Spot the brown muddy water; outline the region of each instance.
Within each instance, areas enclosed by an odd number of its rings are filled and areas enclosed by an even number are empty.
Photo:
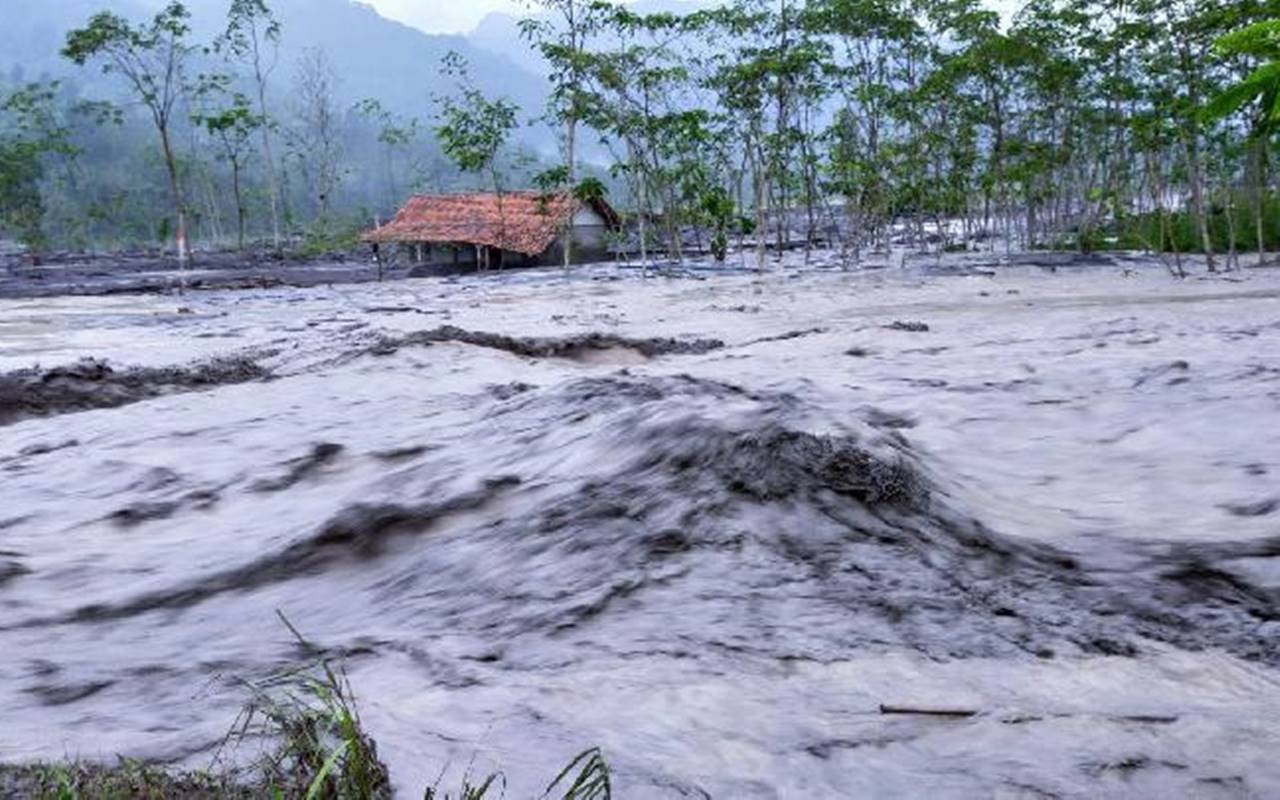
[[[359,286],[0,301],[0,759],[145,757],[204,764],[244,700],[238,682],[298,662],[299,650],[275,612],[345,661],[369,726],[404,796],[416,796],[441,773],[505,771],[511,797],[536,796],[559,765],[590,745],[604,748],[621,798],[1276,796],[1280,788],[1280,358],[1280,273],[1263,270],[1177,282],[1138,260],[1052,272],[1029,268],[864,271],[776,270],[763,276],[690,271],[658,278],[606,267]]]

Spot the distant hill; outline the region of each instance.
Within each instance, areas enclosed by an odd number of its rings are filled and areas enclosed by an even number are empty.
[[[299,57],[308,48],[324,48],[340,79],[338,90],[347,102],[373,96],[401,114],[430,118],[433,114],[432,95],[448,93],[453,82],[440,71],[441,58],[452,49],[469,59],[476,83],[489,94],[502,95],[520,104],[526,118],[538,115],[546,104],[545,78],[502,54],[479,48],[463,36],[431,35],[381,16],[371,6],[349,0],[273,0],[272,6],[284,29],[280,59],[274,78],[278,91],[287,89]],[[2,0],[5,7],[0,32],[0,74],[11,75],[17,69],[29,80],[44,74],[80,76],[85,82],[100,83],[57,55],[68,30],[84,23],[92,13],[106,8],[134,19],[144,18],[163,5],[163,0]],[[208,42],[224,25],[228,0],[187,0],[196,36]]]
[[[147,4],[136,0],[59,0],[3,0],[3,12],[0,16],[0,69],[7,76],[13,72],[24,80],[34,80],[45,74],[65,74],[74,68],[58,54],[64,42],[66,31],[82,23],[106,5],[121,14],[133,17],[146,13]]]

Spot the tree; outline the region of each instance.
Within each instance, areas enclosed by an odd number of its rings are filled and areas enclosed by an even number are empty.
[[[497,197],[500,223],[504,229],[503,183],[498,158],[517,122],[518,107],[503,98],[489,99],[471,83],[467,61],[455,52],[449,52],[442,61],[445,73],[457,78],[458,96],[437,98],[441,123],[434,129],[446,156],[463,172],[487,175]]]
[[[1206,107],[1205,116],[1210,120],[1221,119],[1254,102],[1259,102],[1260,121],[1273,129],[1280,126],[1280,20],[1268,20],[1220,37],[1215,43],[1215,52],[1221,57],[1241,56],[1265,61],[1241,81],[1220,93]]]
[[[342,150],[341,121],[336,99],[337,77],[325,52],[321,48],[307,50],[299,61],[294,86],[298,122],[293,132],[292,149],[316,202],[318,226],[320,233],[328,232],[335,194],[342,180]]]
[[[38,147],[18,139],[5,137],[0,139],[0,229],[12,231],[18,239],[34,251],[45,244],[42,222],[46,209],[40,187],[44,172]]]
[[[194,48],[185,40],[190,32],[188,10],[179,0],[171,0],[150,22],[134,26],[123,18],[110,12],[102,12],[91,17],[86,26],[68,33],[62,55],[80,66],[92,61],[100,62],[103,73],[122,75],[139,102],[146,108],[159,137],[176,219],[175,236],[179,263],[185,267],[189,253],[187,234],[187,204],[172,138],[176,105],[186,91],[184,68]]]
[[[390,205],[398,203],[401,198],[400,182],[397,177],[397,155],[405,156],[410,152],[419,135],[419,122],[417,118],[404,119],[385,108],[378,99],[366,98],[355,105],[353,110],[375,126],[377,143],[382,147],[385,162],[387,191],[384,202]],[[416,182],[420,166],[411,159],[407,159],[406,169],[411,175],[410,182]]]
[[[258,128],[261,138],[263,162],[267,183],[274,247],[279,252],[281,245],[280,201],[278,166],[274,158],[272,134],[274,127],[267,100],[268,82],[277,65],[281,31],[281,27],[265,0],[232,0],[227,17],[227,27],[215,44],[215,48],[247,66],[253,79],[257,103],[256,116],[261,122]]]
[[[214,139],[218,146],[220,159],[226,162],[231,172],[232,194],[236,211],[238,248],[243,251],[245,247],[247,213],[242,183],[242,174],[247,161],[252,155],[251,141],[255,134],[265,126],[265,119],[254,111],[250,99],[241,93],[228,91],[224,75],[209,78],[203,93],[212,95],[223,101],[203,113],[195,115],[193,122],[202,126]]]
[[[48,243],[43,220],[47,210],[43,185],[46,157],[57,154],[73,160],[79,151],[71,142],[71,130],[53,108],[61,85],[55,81],[48,83],[30,83],[12,92],[0,107],[12,123],[0,129],[0,227],[12,230],[21,241],[34,251]]]
[[[534,43],[550,67],[552,90],[550,101],[552,118],[564,125],[564,182],[562,190],[571,192],[577,183],[577,129],[589,112],[590,97],[584,90],[584,81],[587,64],[586,43],[597,27],[601,8],[597,3],[580,0],[536,0],[537,4],[555,17],[555,21],[528,19],[521,22],[522,34]],[[572,260],[572,236],[565,236],[564,267],[568,267]]]
[[[1238,82],[1222,91],[1207,104],[1203,112],[1205,119],[1210,122],[1224,119],[1250,106],[1256,107],[1249,128],[1249,139],[1253,178],[1253,211],[1258,264],[1265,263],[1266,241],[1264,225],[1264,188],[1266,180],[1267,143],[1280,127],[1280,20],[1266,20],[1220,37],[1215,44],[1215,53],[1221,58],[1235,58],[1262,62]]]

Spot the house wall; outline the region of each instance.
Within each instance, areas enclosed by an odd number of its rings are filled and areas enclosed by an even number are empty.
[[[421,245],[409,244],[401,245],[404,257],[411,263],[416,265],[449,267],[454,266],[475,266],[477,262],[476,249],[471,246],[463,246],[455,247],[447,245],[425,243]]]
[[[584,206],[577,211],[574,217],[571,232],[574,245],[573,260],[577,263],[606,260],[609,256],[608,245],[608,228],[606,220],[592,208]],[[555,249],[561,253],[560,258],[562,262],[562,251],[558,245]]]

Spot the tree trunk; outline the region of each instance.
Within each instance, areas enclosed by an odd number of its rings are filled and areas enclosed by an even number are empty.
[[[766,201],[766,182],[765,177],[762,173],[762,165],[763,159],[753,144],[752,151],[755,155],[753,167],[753,181],[756,227],[757,269],[761,272],[765,271],[767,256],[767,221],[765,205]]]
[[[231,163],[232,169],[232,176],[233,192],[236,209],[237,221],[238,248],[242,253],[245,249],[246,229],[246,210],[243,202],[240,172],[241,168],[238,159],[233,159]]]
[[[185,197],[182,189],[175,155],[173,151],[167,126],[161,126],[160,131],[163,153],[166,164],[176,215],[176,224],[175,237],[177,249],[177,256],[180,268],[185,271],[188,259],[188,253],[186,207]],[[185,289],[185,274],[183,274],[182,281]]]
[[[272,150],[272,141],[270,133],[270,119],[267,107],[266,94],[267,75],[263,74],[260,46],[257,30],[255,25],[253,41],[254,72],[258,90],[259,112],[262,118],[261,130],[269,199],[274,250],[279,254],[282,246],[282,239],[280,221],[280,195],[279,182]]]
[[[577,123],[571,114],[567,124],[567,157],[566,161],[568,189],[571,206],[576,202],[573,198],[576,184],[576,160],[575,156]],[[567,271],[572,264],[573,250],[572,232],[573,220],[571,215],[565,232],[563,254],[563,266]]]
[[[1257,261],[1258,267],[1264,265],[1266,260],[1266,249],[1263,217],[1264,213],[1265,159],[1264,148],[1268,139],[1263,136],[1255,136],[1251,146],[1253,165],[1253,207],[1257,252]]]
[[[1217,272],[1212,239],[1209,228],[1204,195],[1204,173],[1197,134],[1193,132],[1187,138],[1185,143],[1190,171],[1193,211],[1209,273]]]

